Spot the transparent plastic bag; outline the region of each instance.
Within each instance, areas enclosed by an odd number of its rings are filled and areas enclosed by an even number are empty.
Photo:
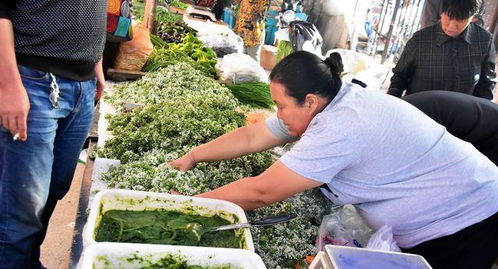
[[[393,237],[392,226],[384,225],[372,235],[367,244],[366,248],[386,251],[390,251],[401,252],[401,251]]]
[[[134,71],[140,71],[147,61],[148,57],[153,52],[153,46],[150,39],[150,32],[143,24],[139,24],[133,27],[134,35],[131,41],[121,43],[118,51],[114,65],[114,68],[118,69]]]
[[[219,60],[215,67],[218,76],[220,81],[225,84],[233,84],[245,82],[268,82],[268,76],[262,67],[252,58],[249,55],[240,53],[235,53],[224,56],[222,60]]]
[[[359,215],[354,207],[350,205],[346,205],[333,210],[333,213],[325,216],[322,221],[319,231],[316,243],[317,248],[319,251],[323,250],[325,245],[329,244],[353,247],[365,247],[372,233],[371,229],[367,226]]]
[[[243,52],[243,40],[238,36],[234,34],[222,33],[215,33],[211,34],[198,34],[198,38],[208,47],[214,50],[218,57],[222,57],[228,54],[239,53]]]

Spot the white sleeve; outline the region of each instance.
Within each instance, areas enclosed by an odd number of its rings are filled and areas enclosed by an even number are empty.
[[[280,139],[285,140],[296,140],[297,138],[289,134],[289,130],[288,129],[283,122],[279,119],[278,119],[276,115],[272,115],[272,116],[266,119],[265,123],[268,128],[274,135]]]

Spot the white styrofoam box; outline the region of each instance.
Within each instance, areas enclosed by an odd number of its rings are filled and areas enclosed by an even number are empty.
[[[182,257],[191,265],[209,266],[230,265],[235,268],[250,269],[266,269],[265,265],[258,255],[249,251],[240,249],[220,248],[178,246],[142,244],[120,243],[97,243],[92,245],[85,250],[81,259],[80,268],[83,269],[126,268],[142,268],[140,261],[131,261],[126,259],[135,256],[150,262],[155,262],[169,254]]]
[[[169,194],[165,193],[157,193],[140,191],[113,189],[110,189],[99,192],[94,198],[91,207],[86,227],[83,232],[83,240],[85,246],[96,243],[95,238],[96,228],[98,227],[102,214],[110,210],[131,210],[138,211],[160,209],[172,210],[195,209],[195,212],[203,216],[211,216],[218,214],[230,222],[235,223],[234,215],[238,218],[238,223],[247,222],[247,218],[243,209],[237,205],[226,201],[221,200]],[[254,246],[251,234],[249,228],[243,230],[247,250],[254,252]]]
[[[432,268],[423,257],[419,255],[396,252],[376,250],[363,248],[348,247],[332,245],[326,245],[325,250],[332,263],[333,269],[369,269],[373,268],[392,269],[430,269]]]

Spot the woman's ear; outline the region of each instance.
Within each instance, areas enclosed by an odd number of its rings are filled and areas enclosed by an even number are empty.
[[[314,112],[318,109],[319,103],[318,96],[314,94],[307,94],[305,100],[305,107],[312,113],[316,113]]]

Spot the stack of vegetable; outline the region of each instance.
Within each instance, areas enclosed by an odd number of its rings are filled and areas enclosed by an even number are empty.
[[[169,4],[171,7],[175,7],[181,9],[186,9],[188,8],[188,4],[178,1],[173,1]]]
[[[199,39],[189,33],[180,44],[173,43],[163,44],[158,44],[156,41],[156,47],[160,46],[161,48],[155,50],[149,58],[144,70],[147,71],[156,71],[162,68],[182,62],[192,65],[195,69],[199,70],[209,77],[215,77],[216,75],[215,67],[217,60],[214,51],[204,46],[204,45]]]
[[[289,55],[293,52],[293,48],[291,42],[287,41],[279,41],[277,47],[277,54],[276,58],[277,62],[278,62],[284,58]]]
[[[232,93],[241,103],[257,108],[267,108],[271,109],[274,105],[269,89],[269,84],[260,82],[246,82],[242,83],[234,84],[225,86],[230,89]]]
[[[157,6],[156,9],[155,20],[157,24],[157,36],[166,42],[180,43],[189,34],[195,35],[196,31],[185,23],[183,21],[181,16],[168,12],[167,9],[162,6]],[[143,19],[144,10],[144,6],[143,2],[138,1],[134,0],[133,3],[133,14],[135,19],[139,20]]]

